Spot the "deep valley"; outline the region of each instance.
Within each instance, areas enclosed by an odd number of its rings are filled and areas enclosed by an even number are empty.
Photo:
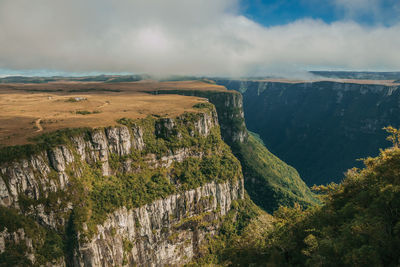
[[[96,78],[92,81],[47,81],[43,83],[8,83],[0,86],[2,107],[0,141],[0,266],[210,266],[324,266],[351,266],[355,264],[391,265],[398,261],[399,179],[400,131],[392,127],[387,134],[381,128],[397,121],[398,107],[398,85],[340,83],[331,81],[308,83],[273,81],[216,81],[236,90],[228,90],[209,79],[164,82],[150,81],[103,83]],[[353,160],[365,156],[364,165]],[[306,183],[327,184],[310,188]],[[344,175],[345,170],[356,165],[361,169],[353,168]],[[393,146],[385,139],[388,133]],[[297,167],[300,173],[285,161]]]
[[[297,169],[304,180],[309,186],[342,181],[345,171],[354,166],[362,166],[361,162],[356,160],[370,156],[377,155],[379,149],[389,147],[391,143],[385,140],[386,133],[382,128],[391,125],[399,128],[400,97],[399,84],[385,81],[358,82],[354,81],[347,82],[325,81],[306,82],[217,80],[217,83],[238,91],[242,92],[243,96],[246,125],[250,130],[259,134],[268,148],[280,158]]]

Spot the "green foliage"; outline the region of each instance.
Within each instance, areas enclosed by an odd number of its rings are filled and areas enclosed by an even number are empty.
[[[121,157],[117,154],[113,153],[109,153],[109,166],[114,170],[120,170],[118,169],[122,167],[122,161],[126,159],[125,157]]]
[[[31,142],[32,141],[38,144],[47,144],[48,148],[50,148],[59,145],[63,145],[68,144],[72,141],[71,140],[72,137],[81,135],[86,139],[88,139],[89,133],[91,130],[88,128],[65,128],[67,129],[63,129],[48,133],[32,138]]]
[[[172,129],[166,129],[161,123],[165,120],[162,118],[156,118],[153,116],[149,116],[144,119],[136,120],[125,118],[118,120],[118,123],[128,126],[130,128],[135,128],[140,127],[143,131],[143,139],[145,144],[145,148],[142,152],[143,155],[150,153],[155,154],[159,157],[183,148],[191,148],[197,150],[206,150],[210,149],[215,145],[220,146],[219,144],[224,142],[221,140],[219,127],[213,127],[208,137],[201,136],[195,128],[195,122],[200,120],[203,114],[199,113],[189,113],[187,112],[173,120],[174,125]],[[161,129],[159,133],[156,129],[157,125],[161,125]]]
[[[121,163],[129,157],[134,159],[135,168],[141,171],[136,173],[124,174],[118,172],[114,175],[105,177],[101,175],[100,166],[88,166],[84,164],[79,168],[83,170],[82,177],[73,179],[74,196],[79,196],[77,201],[85,203],[85,207],[80,207],[79,212],[76,211],[74,223],[78,225],[77,230],[82,230],[80,225],[85,221],[88,226],[88,238],[96,232],[96,225],[102,223],[106,218],[108,214],[123,206],[129,209],[135,208],[175,193],[192,189],[213,181],[220,183],[229,180],[235,181],[242,175],[239,161],[233,156],[231,150],[222,140],[217,126],[213,127],[207,137],[201,136],[195,131],[194,122],[200,119],[201,114],[194,114],[186,113],[174,120],[175,125],[171,136],[165,135],[157,137],[156,124],[164,119],[150,116],[141,120],[120,119],[119,123],[126,125],[130,128],[138,127],[142,128],[145,148],[138,156],[136,151],[132,151],[132,155],[121,157],[115,154],[110,154],[110,167],[116,171],[121,167]],[[190,157],[180,162],[174,162],[170,168],[151,168],[143,161],[143,157],[151,152],[159,157],[166,155],[179,148],[189,147],[192,152],[204,154],[203,158],[197,157]],[[82,234],[80,238],[85,238]]]
[[[182,219],[180,222],[175,225],[174,226],[175,229],[190,229],[194,231],[200,227],[204,227],[208,226],[208,225],[207,221],[208,217],[212,215],[212,212],[203,212],[203,213],[193,216]],[[178,236],[178,232],[172,234],[169,238],[170,242],[171,241],[175,240]]]
[[[400,143],[400,129],[397,129],[391,126],[388,126],[383,128],[385,130],[390,134],[387,138],[388,141],[392,142],[392,143],[395,147],[399,147]]]
[[[245,199],[233,201],[231,209],[223,218],[217,235],[211,238],[208,238],[207,243],[200,249],[200,253],[189,266],[201,266],[210,265],[214,266],[219,265],[226,265],[235,263],[237,264],[243,262],[244,258],[249,255],[245,253],[240,253],[242,250],[237,245],[239,241],[245,233],[248,233],[249,226],[254,225],[254,220],[260,217],[267,216],[271,217],[264,212],[253,203],[247,195],[246,195]]]
[[[182,162],[174,162],[174,173],[178,182],[181,186],[182,190],[186,190],[198,187],[206,183],[213,181],[220,183],[227,180],[232,180],[234,181],[241,176],[241,171],[240,164],[236,158],[231,153],[228,147],[226,145],[222,146],[223,150],[217,153],[211,154],[204,157],[202,159],[198,158],[190,158],[186,159]]]
[[[71,97],[66,100],[64,101],[67,102],[74,103],[87,100],[86,98],[82,97]]]
[[[6,227],[9,233],[16,232],[20,229],[24,230],[26,237],[32,239],[32,245],[35,252],[35,256],[38,264],[44,264],[58,258],[62,257],[64,254],[64,246],[60,235],[53,230],[41,226],[32,219],[18,213],[16,209],[0,206],[0,231],[4,231]],[[0,256],[0,266],[16,266],[20,265],[24,266],[33,264],[27,259],[25,254],[28,248],[23,240],[18,244],[10,243],[7,242],[5,251]]]
[[[71,137],[79,135],[84,135],[82,136],[87,137],[90,130],[87,128],[75,128],[71,129],[67,128],[67,129],[58,130],[54,132],[48,133],[35,137],[30,140],[33,144],[14,146],[0,147],[0,164],[23,158],[27,158],[30,156],[59,145],[65,145],[71,143]]]
[[[314,206],[306,210],[296,204],[293,208],[282,207],[274,213],[275,218],[274,227],[259,237],[250,247],[256,253],[253,258],[262,258],[264,263],[273,266],[397,266],[400,260],[400,149],[395,147],[380,152],[379,157],[364,159],[365,169],[350,169],[340,185],[332,184],[315,188],[324,193],[323,198],[324,204],[320,206]],[[243,266],[249,265],[253,261],[249,259]]]
[[[7,228],[8,232],[14,232],[21,228],[26,228],[25,232],[29,235],[34,235],[34,234],[36,230],[36,224],[31,222],[34,222],[24,216],[21,216],[16,209],[3,207],[4,206],[0,206],[0,232]]]
[[[221,139],[219,126],[213,127],[207,136],[202,136],[198,131],[196,123],[204,117],[204,113],[186,113],[174,119],[172,123],[173,127],[162,128],[167,119],[150,116],[141,120],[120,119],[119,123],[127,125],[131,132],[140,127],[145,145],[142,151],[132,150],[131,154],[123,156],[115,154],[109,154],[109,165],[115,175],[107,176],[102,175],[102,162],[89,163],[77,160],[67,166],[66,171],[69,177],[69,185],[65,191],[51,192],[37,200],[31,199],[21,193],[19,200],[19,204],[23,213],[31,212],[39,205],[43,205],[46,213],[51,211],[67,221],[65,229],[50,230],[38,225],[33,217],[20,215],[12,209],[0,208],[0,226],[6,226],[10,232],[21,228],[25,229],[26,235],[35,240],[34,245],[35,256],[39,264],[44,264],[64,255],[68,265],[73,264],[73,255],[77,251],[79,242],[88,241],[97,231],[97,225],[103,223],[108,214],[121,207],[132,209],[178,192],[181,192],[201,186],[209,182],[223,182],[229,180],[235,181],[241,177],[240,163],[232,154],[231,150]],[[78,160],[78,155],[70,138],[76,136],[83,136],[85,140],[90,140],[91,129],[67,129],[45,134],[32,139],[33,144],[22,146],[1,148],[0,154],[2,162],[9,162],[15,159],[25,158],[60,145],[66,145]],[[149,166],[145,159],[150,154],[154,154],[159,158],[170,155],[185,148],[191,154],[182,162],[175,162],[168,168]],[[6,248],[15,249],[15,253],[8,252],[0,255],[0,260],[8,265],[26,265],[24,256],[26,249],[21,247],[15,248],[11,245]],[[120,171],[128,159],[132,160],[132,169],[137,170],[129,174],[124,174]],[[207,227],[209,215],[205,215],[203,220],[195,222],[196,227]],[[74,209],[69,212],[64,212],[66,203],[72,203]],[[197,108],[213,110],[212,104],[206,103]],[[53,171],[47,177],[58,182],[57,173]],[[141,227],[138,221],[136,227]],[[75,175],[79,169],[79,176]]]
[[[296,170],[282,161],[271,153],[259,140],[253,133],[250,133],[248,141],[240,145],[237,152],[238,157],[241,162],[245,179],[245,186],[253,201],[268,212],[272,212],[280,206],[292,206],[296,203],[306,206],[317,203],[317,200],[312,192],[302,180]]]
[[[84,115],[97,114],[102,112],[98,110],[91,111],[83,110],[79,110],[75,112],[77,114]]]
[[[108,214],[118,208],[124,206],[129,209],[138,207],[160,198],[164,198],[176,192],[181,192],[201,186],[209,182],[222,182],[228,180],[237,180],[241,175],[240,164],[237,160],[231,153],[228,146],[219,138],[216,145],[215,138],[211,133],[206,139],[206,143],[211,143],[207,146],[203,146],[209,149],[203,151],[207,154],[202,158],[195,158],[191,157],[186,159],[180,163],[175,161],[170,170],[163,168],[150,169],[146,164],[140,165],[141,172],[130,174],[118,174],[114,176],[105,177],[99,174],[91,168],[87,168],[82,180],[88,180],[84,183],[90,184],[90,190],[86,195],[85,203],[90,207],[91,212],[90,216],[84,215],[82,220],[88,220],[89,232],[89,236],[95,232],[95,226],[103,222]]]
[[[245,82],[238,80],[217,80],[217,84],[224,85],[229,89],[234,89],[242,92],[246,124],[249,130],[259,133],[267,148],[282,160],[295,168],[307,185],[326,184],[333,181],[337,183],[341,181],[344,172],[353,166],[362,167],[362,163],[355,160],[371,155],[376,156],[379,148],[386,148],[391,144],[384,140],[385,134],[380,128],[387,125],[400,126],[399,105],[400,90],[388,96],[387,92],[391,90],[389,86],[378,89],[380,85],[353,84],[328,81],[309,83],[290,83],[249,80]],[[353,90],[348,90],[347,86],[351,86]]]
[[[193,108],[201,109],[214,110],[214,105],[208,102],[200,102],[202,103],[198,103],[193,106]]]
[[[93,181],[93,187],[89,195],[89,200],[92,205],[91,223],[95,225],[103,222],[108,214],[116,209],[116,208],[124,206],[129,209],[138,207],[160,198],[164,198],[174,193],[176,189],[174,185],[170,183],[165,171],[161,170],[151,170],[143,171],[137,174],[121,175],[105,177],[99,177]]]
[[[241,97],[240,93],[233,91],[219,91],[197,90],[159,90],[151,92],[154,94],[175,94],[191,96],[196,96],[206,98],[215,106],[218,116],[218,120],[220,125],[223,130],[221,132],[224,141],[230,146],[231,146],[235,154],[235,147],[236,143],[233,139],[233,133],[247,133],[246,125],[242,116],[242,108],[238,106],[239,102],[238,101]]]
[[[52,259],[57,259],[64,256],[64,246],[62,238],[59,233],[58,235],[56,232],[47,230],[45,236],[43,245],[36,251],[37,253],[36,257],[38,263],[44,264],[48,262],[51,262]]]
[[[268,151],[258,136],[251,134],[248,139],[246,137],[244,144],[233,140],[233,134],[247,134],[247,130],[242,115],[242,108],[238,105],[241,96],[238,92],[226,91],[217,92],[213,91],[177,90],[161,90],[153,93],[160,94],[172,94],[191,95],[208,98],[211,104],[215,105],[218,115],[218,120],[221,126],[221,133],[225,142],[232,148],[234,154],[240,161],[246,181],[245,186],[253,201],[269,212],[276,210],[281,205],[287,205],[292,206],[296,203],[306,206],[319,203],[311,191],[299,176],[296,170],[285,163]]]
[[[160,136],[156,136],[156,124],[161,121],[153,116],[149,116],[144,119],[138,120],[133,120],[125,118],[118,120],[119,123],[130,127],[140,127],[143,131],[143,140],[146,145],[143,153],[147,154],[150,153],[156,154],[159,157],[166,154],[171,150],[173,151],[178,148],[189,147],[196,144],[198,136],[190,136],[188,128],[193,129],[194,118],[189,118],[194,116],[190,113],[186,113],[175,120],[176,124],[175,126],[168,135]],[[182,134],[179,138],[178,133]]]
[[[31,266],[32,262],[26,257],[25,253],[27,250],[26,244],[22,243],[17,244],[11,243],[10,244],[6,244],[6,248],[4,252],[0,254],[0,266],[8,267],[9,266]]]
[[[25,145],[17,146],[4,147],[0,147],[0,164],[3,163],[9,162],[14,160],[22,158],[26,158],[34,154],[39,153],[44,150],[46,145],[44,144],[36,145],[29,144]]]
[[[81,177],[74,177],[71,171],[71,190],[68,194],[68,201],[75,203],[72,224],[69,231],[82,233],[79,238],[85,240],[97,232],[97,225],[102,223],[110,213],[121,207],[131,209],[144,205],[160,198],[164,198],[172,194],[192,189],[213,181],[220,183],[229,180],[235,181],[242,175],[239,161],[233,156],[231,150],[221,139],[218,125],[213,127],[207,136],[201,136],[195,128],[194,123],[200,119],[203,114],[191,113],[185,113],[174,120],[174,126],[169,132],[160,134],[157,130],[158,124],[163,123],[165,119],[150,116],[140,120],[120,119],[119,123],[127,125],[129,129],[140,127],[143,133],[145,148],[141,151],[132,150],[132,154],[121,157],[116,154],[109,154],[109,166],[115,171],[115,175],[105,176],[101,174],[101,163],[90,165],[84,162],[76,162],[69,168],[82,170]],[[194,156],[186,158],[183,162],[174,162],[170,168],[152,168],[143,159],[149,154],[155,154],[160,158],[183,148],[190,148],[189,153],[194,153]],[[121,165],[129,158],[133,159],[132,168],[139,171],[127,174],[120,173]],[[84,222],[89,227],[86,232],[82,227]],[[68,244],[75,243],[71,239]],[[195,155],[203,155],[201,158]]]
[[[145,145],[145,150],[147,150],[143,153],[153,153],[159,156],[160,157],[168,151],[167,145],[165,144],[165,140],[161,138],[157,138],[155,134],[155,126],[156,120],[157,119],[152,116],[148,116],[147,118],[139,121],[130,121],[127,125],[131,124],[136,125],[142,129],[143,129],[143,139],[146,146]],[[123,123],[120,120],[119,123]]]
[[[74,113],[82,115],[87,115],[91,114],[91,112],[86,110],[79,110]]]
[[[132,242],[131,242],[128,240],[127,239],[123,239],[123,248],[125,253],[129,253],[132,250],[133,246]]]

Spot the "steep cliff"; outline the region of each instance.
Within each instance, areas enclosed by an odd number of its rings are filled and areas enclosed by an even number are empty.
[[[376,154],[379,149],[387,147],[390,143],[385,141],[385,133],[382,128],[389,125],[400,126],[399,111],[400,91],[397,85],[392,86],[333,82],[291,83],[247,81],[229,80],[219,80],[218,83],[239,91],[243,93],[246,123],[250,130],[259,134],[269,149],[280,158],[297,169],[308,185],[328,183],[332,181],[339,182],[343,177],[343,172],[355,165],[359,168],[361,163],[355,160]]]
[[[289,166],[271,153],[260,140],[249,135],[246,127],[243,109],[243,100],[240,93],[233,91],[209,91],[187,90],[158,90],[153,92],[155,94],[178,94],[203,97],[208,99],[216,107],[218,115],[218,119],[221,126],[221,133],[224,140],[231,147],[234,154],[240,161],[243,169],[246,190],[254,203],[258,205],[268,212],[272,212],[282,205],[287,205],[291,206],[298,203],[305,207],[318,201],[293,167]]]
[[[0,148],[0,262],[5,265],[102,266],[184,264],[197,254],[200,246],[206,238],[215,234],[221,223],[234,202],[243,198],[244,192],[240,163],[232,154],[230,149],[221,139],[216,111],[212,105],[205,103],[198,105],[199,113],[186,113],[176,118],[165,118],[149,117],[145,119],[133,120],[126,118],[119,120],[120,126],[95,129],[76,129],[59,131],[41,136],[31,145]]]
[[[237,144],[246,142],[248,138],[248,134],[244,120],[243,101],[242,96],[234,91],[216,91],[194,90],[157,90],[152,92],[154,94],[173,94],[202,97],[208,99],[215,107],[217,111],[218,119],[221,129],[221,133],[224,141],[230,146],[234,148]]]

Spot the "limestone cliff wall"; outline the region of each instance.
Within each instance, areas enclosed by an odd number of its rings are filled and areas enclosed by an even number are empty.
[[[209,91],[187,90],[162,90],[158,91],[154,91],[153,94],[174,94],[203,97],[209,100],[216,108],[222,136],[224,141],[230,146],[234,148],[236,144],[246,142],[248,138],[248,133],[245,124],[243,106],[243,99],[241,94],[234,91]]]
[[[172,165],[191,158],[200,159],[216,152],[226,157],[226,151],[200,149],[200,145],[192,146],[184,142],[189,135],[192,143],[198,140],[206,144],[209,137],[219,125],[216,110],[199,111],[189,123],[187,118],[168,118],[156,119],[150,133],[159,144],[163,144],[167,149],[157,152],[151,150],[148,135],[150,131],[138,122],[121,126],[97,129],[72,135],[66,143],[0,164],[0,207],[4,216],[15,216],[18,223],[7,221],[0,228],[0,253],[9,253],[17,245],[23,245],[24,255],[31,263],[52,265],[97,266],[117,266],[134,265],[159,266],[167,264],[182,264],[189,261],[196,253],[204,238],[215,233],[223,216],[230,210],[232,201],[243,198],[244,192],[241,171],[234,177],[223,177],[188,190],[179,189],[182,182],[174,178]],[[79,193],[79,190],[90,193],[89,188],[95,186],[96,178],[87,179],[88,170],[102,177],[110,177],[141,173],[144,165],[149,170],[161,170],[167,173],[166,177],[178,188],[175,193],[162,197],[136,208],[116,207],[93,231],[86,221],[90,214],[82,217],[81,227],[76,226],[76,217],[79,211],[85,208],[86,203],[80,203],[76,196],[84,197],[86,193]],[[53,233],[57,240],[64,239],[63,255],[50,261],[42,252]],[[174,140],[173,147],[165,146],[168,140]],[[35,238],[44,240],[32,242]],[[132,192],[133,196],[139,192]]]
[[[76,265],[87,266],[117,266],[137,264],[141,266],[151,266],[180,265],[188,262],[195,256],[206,237],[215,234],[219,226],[220,219],[230,210],[232,201],[243,198],[243,183],[240,179],[237,183],[210,183],[198,188],[179,194],[175,194],[135,209],[129,210],[122,208],[109,215],[107,220],[99,228],[98,234],[89,242],[79,247],[79,256],[76,260]]]

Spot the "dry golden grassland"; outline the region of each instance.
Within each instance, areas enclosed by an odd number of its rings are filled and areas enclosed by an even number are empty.
[[[141,82],[110,84],[92,82],[88,83],[67,82],[63,83],[35,84],[14,84],[0,85],[0,145],[16,145],[29,143],[29,138],[44,133],[66,128],[91,127],[91,128],[117,125],[116,120],[124,117],[129,118],[143,118],[149,115],[153,115],[175,117],[187,111],[195,111],[192,105],[205,100],[200,98],[176,95],[150,95],[144,91],[185,89],[190,90],[211,90],[215,91],[226,90],[224,87],[206,83],[193,81],[177,82],[149,82]]]

